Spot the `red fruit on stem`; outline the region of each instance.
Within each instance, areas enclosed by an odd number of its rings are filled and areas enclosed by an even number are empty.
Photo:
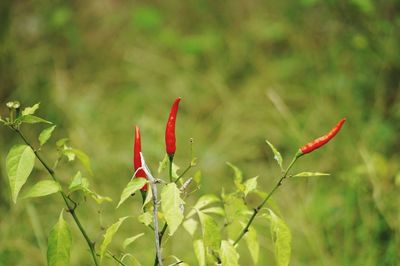
[[[338,133],[345,122],[347,120],[343,117],[332,130],[323,136],[312,141],[300,148],[299,152],[300,156],[311,152],[319,148],[327,143]]]
[[[143,169],[138,169],[142,167],[141,159],[140,155],[141,149],[141,143],[140,130],[138,126],[135,126],[135,131],[134,150],[134,159],[133,161],[135,173],[137,170],[135,177],[140,178],[147,178],[147,177]],[[147,189],[148,185],[146,184],[140,189],[143,191],[147,191]]]
[[[179,96],[174,102],[171,109],[168,121],[166,127],[165,137],[166,151],[169,157],[171,158],[174,156],[176,149],[176,144],[175,127],[177,114],[179,105],[181,99]]]

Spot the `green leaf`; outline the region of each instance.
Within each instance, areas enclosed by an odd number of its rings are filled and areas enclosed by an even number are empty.
[[[184,229],[193,237],[196,230],[198,226],[198,222],[196,220],[192,219],[189,219],[185,221],[184,220],[183,225]]]
[[[148,189],[146,193],[146,197],[143,203],[142,207],[142,211],[144,211],[146,207],[152,200],[152,190],[150,189]]]
[[[215,203],[220,202],[220,199],[216,196],[212,194],[207,194],[202,196],[201,196],[191,211],[190,210],[186,217],[186,218],[190,218],[192,216],[196,214],[196,210],[200,210],[205,207],[211,204]]]
[[[125,239],[123,243],[123,249],[126,249],[127,246],[131,244],[136,240],[144,235],[144,233],[139,233],[141,234],[138,234],[132,237]]]
[[[205,209],[202,210],[203,213],[207,213],[220,215],[221,216],[225,216],[225,212],[223,208],[218,206],[216,207],[212,207]]]
[[[172,174],[173,180],[177,179],[179,176],[177,172],[179,171],[180,167],[174,163],[172,165]]]
[[[226,218],[228,222],[229,223],[240,220],[245,217],[248,210],[248,208],[245,204],[243,198],[238,196],[236,192],[235,194],[229,194],[225,196],[224,196],[223,200],[224,204],[224,208],[226,216]]]
[[[87,171],[92,175],[93,175],[93,171],[92,171],[90,159],[88,155],[82,151],[74,148],[69,148],[64,150],[64,154],[72,153],[72,154],[76,155],[76,156],[81,162]]]
[[[266,141],[266,142],[269,146],[273,152],[274,154],[274,158],[277,162],[280,167],[281,170],[283,170],[283,165],[282,167],[283,161],[282,157],[280,153],[274,146],[274,145],[267,140]]]
[[[121,195],[120,200],[117,206],[117,208],[127,199],[134,193],[140,189],[146,184],[147,180],[144,178],[134,178],[133,180],[129,182],[123,191]]]
[[[289,265],[291,253],[291,239],[292,239],[290,230],[281,218],[280,218],[271,210],[269,210],[270,214],[268,217],[270,221],[270,225],[271,233],[274,244],[274,248],[275,258],[278,266],[285,266]]]
[[[88,189],[86,190],[91,197],[96,201],[96,203],[100,205],[101,204],[104,202],[111,202],[113,201],[110,197],[102,196]]]
[[[122,217],[115,223],[108,227],[104,235],[103,234],[104,239],[100,247],[100,261],[102,261],[107,249],[113,238],[115,234],[118,230],[121,225],[128,217]]]
[[[48,266],[70,266],[70,251],[72,243],[72,236],[67,224],[64,220],[61,212],[58,222],[51,231],[49,235],[48,241],[47,260]]]
[[[211,204],[215,203],[220,202],[220,198],[219,198],[215,195],[211,194],[207,194],[202,196],[201,196],[197,202],[194,207],[195,208],[199,210],[200,210],[205,207]]]
[[[25,145],[16,145],[11,148],[8,154],[6,160],[6,168],[9,179],[12,197],[13,202],[16,203],[17,198],[20,191],[22,187],[26,182],[34,166],[35,159],[35,155],[33,151],[29,146]]]
[[[243,175],[240,169],[234,165],[229,162],[227,162],[227,165],[232,168],[232,169],[234,172],[234,183],[238,190],[240,191],[244,191],[244,187],[242,183],[243,181]]]
[[[177,187],[175,183],[169,183],[162,189],[161,194],[161,205],[167,224],[168,222],[169,235],[171,236],[177,229],[183,220],[184,216],[183,215],[182,207],[184,202],[180,197],[180,191]]]
[[[138,218],[139,222],[143,223],[144,225],[149,226],[152,222],[153,217],[151,213],[149,212],[145,212],[140,215],[139,216]]]
[[[63,138],[56,141],[56,146],[59,148],[63,148],[65,145],[66,147],[66,145],[69,140],[68,138]]]
[[[40,123],[44,123],[51,124],[53,123],[42,118],[32,115],[24,115],[20,117],[16,120],[18,122],[31,124]]]
[[[220,230],[217,224],[214,219],[210,216],[201,212],[201,211],[196,212],[198,213],[199,218],[202,228],[202,232],[204,244],[206,248],[210,247],[215,250],[218,250],[221,242]]]
[[[76,175],[73,178],[69,186],[69,190],[71,193],[78,190],[82,190],[86,192],[90,191],[89,190],[89,182],[87,178],[83,178],[81,173],[79,170]]]
[[[259,250],[260,248],[256,230],[252,227],[250,227],[249,230],[245,236],[245,240],[250,253],[250,255],[254,265],[256,265],[258,264],[259,254]]]
[[[198,263],[199,266],[206,266],[205,249],[203,241],[200,239],[193,241],[193,246],[194,250]]]
[[[254,191],[257,187],[257,182],[258,176],[251,178],[245,181],[244,185],[245,187],[244,193],[246,197],[250,192]]]
[[[222,263],[222,265],[236,266],[238,265],[239,255],[232,244],[229,241],[223,240],[222,239],[220,251],[220,255]]]
[[[161,174],[163,170],[164,170],[168,167],[169,161],[168,155],[165,155],[162,161],[160,162],[159,163],[158,172],[157,170],[158,174]]]
[[[67,157],[69,162],[74,161],[76,156],[75,153],[74,153],[69,149],[65,149],[64,151],[63,149],[63,154]]]
[[[197,184],[199,185],[201,181],[202,177],[202,173],[199,169],[198,171],[196,171],[193,177],[193,179],[196,183]]]
[[[291,177],[311,177],[322,176],[326,176],[330,175],[329,173],[313,172],[303,172],[296,174]]]
[[[125,265],[136,266],[141,266],[141,264],[137,259],[137,258],[133,256],[133,255],[129,253],[125,253],[121,258],[121,262],[125,263]],[[131,264],[126,264],[125,262],[125,258],[127,258],[130,263]]]
[[[40,181],[33,186],[24,197],[25,198],[29,198],[46,196],[61,191],[61,187],[59,183],[53,180],[42,180],[44,181]]]
[[[56,127],[56,125],[54,125],[50,127],[43,130],[40,134],[38,138],[39,140],[40,146],[43,146],[50,138],[53,132]]]
[[[28,115],[32,115],[37,111],[35,110],[39,109],[40,103],[37,103],[31,107],[28,107],[24,108],[23,112],[22,110],[22,114],[23,116]]]

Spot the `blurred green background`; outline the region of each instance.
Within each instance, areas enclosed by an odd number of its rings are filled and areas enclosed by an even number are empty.
[[[69,136],[72,145],[86,151],[92,159],[95,175],[89,178],[93,187],[101,194],[117,199],[132,173],[133,125],[140,125],[142,133],[142,148],[154,172],[164,155],[164,132],[170,106],[176,97],[183,97],[177,124],[177,146],[176,161],[183,169],[190,160],[189,138],[193,137],[195,151],[203,177],[200,194],[232,190],[232,174],[225,162],[230,161],[242,169],[247,178],[260,175],[259,185],[265,192],[271,188],[280,173],[264,140],[269,139],[281,152],[287,162],[302,144],[326,132],[343,116],[348,119],[342,131],[332,143],[320,150],[303,158],[296,164],[294,171],[312,170],[332,173],[330,177],[290,180],[273,196],[293,234],[292,265],[398,265],[400,261],[400,170],[399,161],[400,137],[400,2],[396,0],[376,1],[369,0],[233,1],[82,1],[21,1],[1,0],[0,5],[0,113],[6,115],[5,102],[16,99],[26,106],[41,102],[40,116],[55,122],[58,126],[52,142],[41,152],[50,163],[55,160],[54,142],[58,138]],[[0,182],[0,265],[45,265],[46,238],[63,205],[58,195],[11,204],[5,167],[5,157],[11,145],[21,141],[3,126],[0,130],[1,177]],[[109,225],[122,216],[140,214],[138,196],[115,211],[115,204],[105,204],[100,211],[91,200],[77,211],[92,238],[101,239],[101,227]],[[128,249],[145,265],[150,265],[154,257],[151,231],[132,219],[122,227],[110,247],[117,255],[124,238],[146,230],[146,235]],[[166,254],[174,254],[191,264],[196,264],[187,232],[178,233],[167,242]],[[73,232],[72,265],[92,265],[82,237],[69,217],[65,215]],[[261,219],[257,223],[261,248],[261,265],[274,265],[269,229]],[[80,165],[72,166],[63,163],[59,174],[67,184]],[[38,164],[25,189],[40,179],[49,178]],[[241,246],[241,265],[251,265],[247,249]],[[43,127],[35,125],[33,130],[25,128],[25,132],[32,141]]]

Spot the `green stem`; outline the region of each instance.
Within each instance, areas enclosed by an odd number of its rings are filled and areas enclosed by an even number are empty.
[[[75,208],[70,205],[67,199],[67,197],[63,191],[59,191],[67,207],[69,213],[70,213],[79,229],[86,241],[90,249],[91,254],[93,258],[94,264],[97,266],[99,265],[96,255],[95,250],[95,242],[91,241],[88,235],[82,225],[80,221],[75,212]],[[27,145],[33,150],[35,155],[50,175],[54,181],[58,182],[58,180],[55,174],[54,170],[51,169],[34,148],[28,141],[19,129],[13,128]]]
[[[107,252],[109,255],[110,256],[117,262],[122,266],[126,266],[122,261],[117,258],[114,254],[107,250]]]
[[[159,242],[161,246],[162,240],[162,239],[167,229],[168,225],[169,224],[165,223],[162,229],[159,233]],[[184,171],[174,182],[175,183],[177,183],[187,172],[192,166],[193,165],[189,165]],[[173,156],[170,156],[169,159],[170,159],[170,163],[169,167],[170,171],[170,179],[172,183],[172,170]],[[154,266],[156,266],[158,265],[158,261],[156,256],[154,263]]]
[[[183,171],[181,175],[179,175],[179,176],[175,181],[175,183],[179,183],[178,182],[192,167],[192,164],[189,164],[189,166],[187,166],[187,168]]]
[[[172,172],[173,160],[174,156],[172,155],[168,155],[169,159],[169,178],[171,183],[173,181]]]
[[[281,177],[274,187],[268,194],[264,200],[253,210],[253,213],[248,222],[237,238],[233,244],[235,246],[244,236],[248,231],[253,221],[257,215],[263,207],[268,201],[275,192],[283,183],[289,171],[292,167],[296,161],[302,154],[298,153],[294,156],[294,157],[289,165],[283,173]]]

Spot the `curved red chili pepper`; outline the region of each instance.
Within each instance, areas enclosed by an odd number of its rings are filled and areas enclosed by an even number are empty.
[[[344,118],[342,119],[341,119],[333,129],[325,135],[321,137],[316,139],[300,148],[299,153],[300,151],[300,155],[306,154],[311,152],[315,150],[329,142],[340,130],[343,124],[345,123],[346,119]]]
[[[170,158],[174,156],[176,149],[176,145],[175,128],[176,118],[178,110],[179,104],[181,99],[179,96],[174,102],[171,109],[168,121],[166,126],[165,139],[166,147],[166,151],[168,155]]]
[[[134,177],[141,178],[147,178],[147,177],[143,169],[140,169],[139,168],[142,167],[141,159],[140,155],[141,149],[141,143],[140,130],[138,126],[135,126],[135,132],[134,151],[134,158],[133,162],[134,166],[134,170],[137,171],[136,176]],[[146,184],[140,189],[143,191],[147,191],[147,189],[148,185]]]

